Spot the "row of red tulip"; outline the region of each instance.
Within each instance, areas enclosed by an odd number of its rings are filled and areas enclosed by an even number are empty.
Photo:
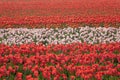
[[[82,16],[95,15],[103,15],[101,16],[110,15],[120,15],[120,1],[118,0],[109,0],[111,1],[105,0],[88,0],[90,1],[86,0],[68,0],[70,1],[62,0],[50,0],[44,1],[46,0],[42,1],[42,0],[37,1],[39,0],[23,1],[24,0],[20,1],[16,0],[18,1],[13,0],[15,1],[0,1],[0,16],[7,16],[11,17],[12,15],[12,17],[21,16],[40,16],[61,15],[65,16],[66,15],[78,15]]]
[[[51,26],[59,27],[62,24],[67,24],[67,26],[71,26],[75,27],[87,25],[94,26],[115,26],[119,27],[120,19],[120,1],[118,0],[109,0],[111,1],[105,0],[94,0],[90,1],[86,0],[71,0],[67,1],[63,0],[47,0],[42,1],[42,0],[27,1],[25,0],[19,1],[13,0],[15,1],[0,1],[0,28],[17,27],[22,27],[20,26],[29,27],[36,27],[38,26],[39,28],[44,26],[42,25],[50,27]],[[30,16],[35,16],[33,17]],[[38,16],[40,17],[37,17]],[[42,17],[43,16],[45,17]]]
[[[36,16],[32,17],[25,17],[21,18],[23,17],[16,18],[18,17],[14,18],[4,17],[0,18],[0,26],[1,28],[10,27],[16,27],[12,25],[30,25],[41,24],[41,25],[44,24],[42,25],[57,24],[55,25],[60,24],[77,24],[75,25],[79,24],[83,24],[85,25],[94,24],[92,25],[96,24],[100,24],[98,25],[101,26],[105,24],[108,24],[109,26],[112,25],[116,25],[120,23],[120,16],[98,16],[94,17],[94,16],[89,17],[91,16],[86,17],[82,17],[78,16],[80,17],[72,16],[62,16],[64,17],[60,16],[50,16],[46,17],[44,16],[36,17],[38,16],[34,17]],[[32,27],[30,26],[25,26],[28,27]],[[80,26],[75,26],[78,27]],[[33,27],[35,27],[34,25]],[[40,27],[42,26],[38,26]]]
[[[70,44],[62,45],[64,44],[53,45],[49,45],[45,46],[41,44],[38,45],[34,44],[29,44],[15,45],[9,46],[2,44],[0,44],[0,78],[4,80],[6,79],[13,80],[13,79],[18,80],[64,80],[83,80],[81,79],[88,80],[90,79],[95,80],[106,80],[110,79],[115,80],[119,80],[120,78],[120,43],[100,44],[95,44],[95,45],[83,43],[84,44],[78,43],[72,43],[74,44]]]

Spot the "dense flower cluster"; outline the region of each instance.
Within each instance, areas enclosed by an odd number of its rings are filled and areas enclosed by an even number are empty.
[[[43,16],[58,15],[64,16],[69,15],[85,16],[96,15],[104,15],[104,16],[108,15],[112,15],[112,16],[116,15],[120,15],[120,10],[119,12],[120,7],[119,4],[120,6],[120,1],[118,0],[109,0],[111,1],[105,0],[88,0],[90,1],[86,0],[53,0],[55,1],[51,0],[28,0],[30,1],[26,0],[19,0],[21,1],[15,0],[9,0],[11,1],[5,0],[1,0],[0,3],[0,12],[1,16],[15,17],[18,16],[27,16],[25,15],[31,16],[35,16],[35,15],[39,16]]]
[[[81,42],[79,43],[85,42],[93,44],[96,43],[107,43],[116,42],[120,42],[120,28],[111,28],[113,27],[105,28],[100,27],[98,28],[91,28],[87,26],[85,27],[73,28],[67,27],[69,28],[58,29],[60,28],[51,29],[53,28],[47,29],[49,28],[33,29],[22,28],[14,29],[15,28],[11,29],[12,28],[4,29],[0,29],[0,43],[9,44],[9,45],[14,44],[18,44],[29,43],[34,42],[38,44],[38,43],[42,43],[46,45],[49,44],[66,44],[76,42]]]
[[[118,27],[120,22],[120,1],[118,0],[109,0],[111,1],[105,0],[84,0],[47,0],[41,1],[43,0],[35,0],[29,1],[23,0],[17,1],[19,0],[6,1],[2,0],[1,2],[0,0],[0,28],[9,27],[21,27],[20,25],[24,25],[24,27],[36,27],[36,26],[32,26],[30,25],[40,24],[38,25],[58,24],[56,25],[64,23],[71,25],[73,25],[73,23],[77,25],[92,25],[100,25],[109,26],[113,25]],[[10,26],[12,25],[18,25],[20,26]],[[41,27],[42,26],[37,26],[39,27]],[[57,27],[59,26],[54,26]]]
[[[98,26],[102,26],[103,28],[103,26],[107,27],[113,25],[117,27],[119,27],[120,20],[120,16],[88,16],[84,17],[78,16],[35,16],[31,17],[25,16],[27,17],[14,18],[4,17],[0,18],[0,28],[11,28],[22,27],[19,25],[24,25],[24,27],[31,28],[39,27],[37,28],[46,27],[67,27],[64,25],[69,25],[73,27],[79,27],[75,25],[89,25],[93,26],[94,25],[98,27]],[[40,26],[35,26],[35,25],[39,25]],[[60,26],[61,24],[63,26]],[[51,25],[49,26],[46,25]],[[58,24],[59,26],[57,26]],[[14,25],[16,26],[13,26]],[[43,25],[45,26],[42,26]]]
[[[84,43],[85,44],[77,43],[72,43],[74,44],[58,45],[51,45],[45,46],[41,44],[35,45],[37,44],[25,44],[18,46],[17,45],[9,46],[2,44],[0,44],[0,79],[5,80],[3,79],[16,80],[41,80],[83,80],[81,79],[88,80],[90,79],[95,80],[109,80],[107,79],[115,80],[119,80],[120,78],[120,43],[100,44],[93,45]]]
[[[120,0],[0,0],[0,80],[120,80]]]

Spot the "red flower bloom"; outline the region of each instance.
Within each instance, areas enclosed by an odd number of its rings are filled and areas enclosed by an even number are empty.
[[[22,78],[22,73],[20,72],[18,72],[16,76],[18,77],[16,78]]]
[[[38,75],[38,71],[35,71],[33,72],[35,77],[38,77],[39,73]]]
[[[75,76],[71,76],[70,79],[73,80],[75,79]]]

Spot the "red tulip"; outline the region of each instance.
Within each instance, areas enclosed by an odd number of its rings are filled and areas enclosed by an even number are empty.
[[[75,79],[75,76],[71,76],[70,79],[73,80]]]
[[[16,78],[22,78],[22,73],[20,72],[18,72],[16,76],[18,77]]]

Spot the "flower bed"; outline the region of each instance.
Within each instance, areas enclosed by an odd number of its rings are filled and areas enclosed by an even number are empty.
[[[36,16],[28,17],[30,16],[22,17],[17,17],[13,18],[9,17],[4,17],[0,18],[0,28],[17,28],[21,27],[30,28],[43,28],[41,27],[46,28],[44,27],[49,28],[55,27],[54,28],[58,27],[63,28],[69,26],[73,27],[84,26],[89,26],[93,27],[93,26],[97,27],[101,26],[104,27],[108,27],[112,26],[116,27],[120,27],[120,17],[119,15],[115,16],[99,16],[93,15],[95,16],[84,16],[86,17],[80,16]]]
[[[11,30],[11,28],[7,29],[0,29],[0,43],[9,44],[9,45],[16,44],[20,44],[29,43],[33,42],[37,44],[40,43],[42,43],[46,45],[51,44],[67,44],[75,42],[79,42],[82,43],[84,42],[93,44],[100,43],[107,43],[116,42],[120,42],[120,28],[111,28],[113,27],[105,28],[100,27],[96,28],[92,28],[87,26],[85,27],[73,28],[69,28],[71,27],[61,29],[57,28],[51,29],[53,28],[47,29],[49,28],[34,29],[20,28],[16,29],[12,28]]]
[[[120,0],[0,0],[0,80],[120,80]]]
[[[40,26],[36,26],[40,28],[41,28],[42,25],[52,25],[52,27],[55,25],[54,27],[60,27],[56,25],[67,24],[71,26],[77,27],[79,27],[75,25],[95,25],[96,27],[101,25],[107,27],[109,26],[118,27],[120,26],[120,1],[118,0],[109,0],[111,1],[105,0],[84,0],[58,0],[46,0],[48,1],[36,0],[32,1],[24,0],[19,1],[17,0],[8,1],[4,0],[1,0],[0,3],[0,28],[6,28],[13,27],[11,28],[17,27],[21,27],[22,24],[25,27],[33,28],[37,27],[35,26],[36,24]],[[51,26],[47,26],[47,27],[51,27]]]
[[[74,44],[58,45],[51,45],[45,46],[41,44],[35,45],[37,44],[25,44],[18,46],[15,45],[11,46],[3,45],[5,44],[0,44],[0,77],[2,80],[5,79],[14,80],[12,79],[19,80],[39,80],[47,80],[79,80],[83,79],[86,80],[90,79],[95,80],[112,80],[119,80],[120,78],[120,43],[102,44],[98,44],[94,45],[90,44],[72,43]]]

